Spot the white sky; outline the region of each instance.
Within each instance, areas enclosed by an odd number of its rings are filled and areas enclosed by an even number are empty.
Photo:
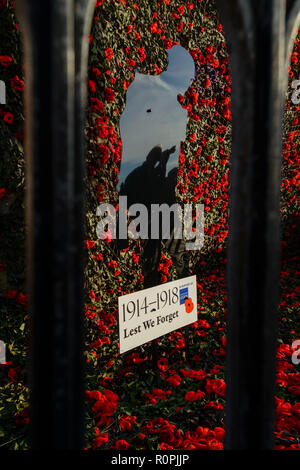
[[[124,181],[129,172],[134,168],[144,162],[149,151],[156,145],[161,145],[163,150],[176,145],[176,152],[171,155],[168,170],[174,166],[178,165],[179,150],[180,142],[185,140],[187,113],[180,105],[177,100],[177,95],[185,93],[195,72],[194,62],[190,54],[183,47],[175,46],[168,51],[169,63],[167,71],[158,76],[144,75],[136,71],[135,79],[128,89],[126,97],[126,106],[120,120],[120,129],[123,147],[121,166],[119,178],[120,182]],[[151,113],[146,111],[151,108]]]

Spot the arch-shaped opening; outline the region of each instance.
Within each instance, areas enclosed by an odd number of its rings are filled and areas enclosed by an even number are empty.
[[[175,45],[167,51],[168,59],[166,70],[157,75],[141,73],[136,68],[133,81],[126,91],[125,107],[120,118],[120,135],[122,143],[122,154],[119,177],[119,183],[125,180],[131,170],[135,168],[143,162],[144,158],[152,148],[159,144],[163,150],[170,149],[175,145],[175,150],[167,163],[167,171],[179,165],[179,157],[181,142],[186,141],[187,111],[183,109],[178,101],[178,95],[183,96],[195,79],[195,67],[193,58],[184,48]]]

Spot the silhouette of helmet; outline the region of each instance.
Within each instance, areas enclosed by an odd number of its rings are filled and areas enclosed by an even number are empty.
[[[155,164],[161,160],[162,151],[162,147],[160,145],[156,145],[158,146],[153,147],[149,153],[146,158],[146,162],[149,164],[154,166]]]

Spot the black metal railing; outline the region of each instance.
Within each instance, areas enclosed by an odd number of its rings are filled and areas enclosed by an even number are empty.
[[[34,449],[79,449],[83,447],[84,423],[83,312],[83,262],[84,190],[83,185],[84,163],[84,117],[88,46],[88,36],[95,0],[17,0],[17,11],[24,35],[26,70],[26,128],[28,256],[28,275],[32,329],[31,373],[32,445]],[[299,22],[300,1],[270,0],[215,0],[227,38],[232,79],[233,131],[232,138],[228,283],[229,302],[226,368],[227,372],[226,449],[271,449],[274,445],[274,403],[276,352],[276,316],[278,307],[280,222],[279,203],[283,105],[287,79],[287,52],[290,48]]]

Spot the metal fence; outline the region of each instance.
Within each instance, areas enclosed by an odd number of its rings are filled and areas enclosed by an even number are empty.
[[[28,258],[28,278],[32,324],[31,361],[32,447],[36,449],[82,449],[84,440],[83,292],[84,162],[84,117],[89,33],[95,0],[16,0],[17,12],[24,35],[27,86],[25,99],[26,111],[26,127]],[[276,354],[276,317],[278,305],[280,226],[279,204],[283,106],[287,80],[288,52],[292,46],[300,20],[300,0],[215,0],[228,42],[232,81],[233,133],[232,137],[229,245],[227,274],[229,302],[228,306],[226,440],[226,449],[271,449],[274,445],[274,401]]]

